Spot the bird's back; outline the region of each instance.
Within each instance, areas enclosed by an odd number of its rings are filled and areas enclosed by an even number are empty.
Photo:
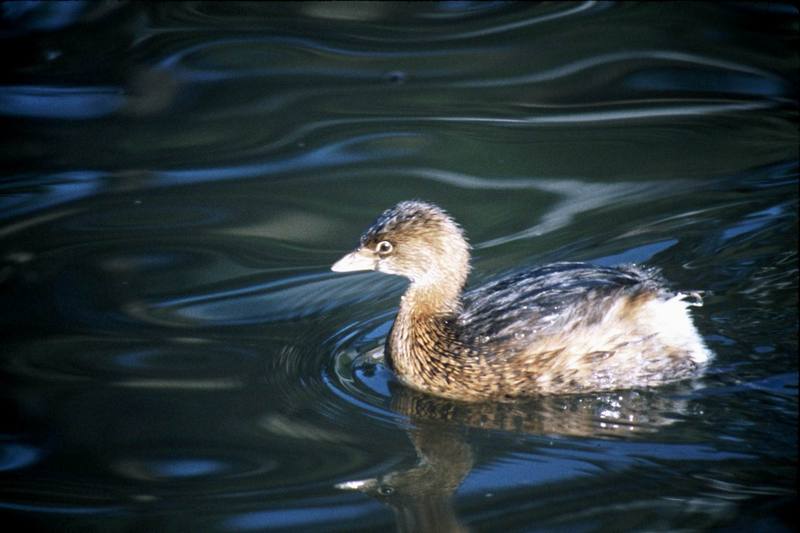
[[[463,310],[458,322],[461,341],[464,346],[479,346],[485,374],[503,383],[501,388],[515,396],[542,393],[562,393],[644,387],[691,376],[710,355],[690,320],[684,296],[668,290],[658,270],[629,265],[615,268],[599,267],[581,263],[557,263],[506,276],[464,294],[462,302]]]
[[[501,342],[533,335],[544,335],[570,328],[577,324],[592,324],[601,319],[616,299],[647,293],[666,299],[675,295],[665,288],[665,283],[658,270],[630,265],[612,268],[574,262],[561,262],[513,273],[467,292],[462,297],[463,310],[459,318],[459,324],[465,334],[484,342]]]

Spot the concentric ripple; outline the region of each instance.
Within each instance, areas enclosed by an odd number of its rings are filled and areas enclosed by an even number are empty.
[[[391,396],[389,388],[391,383],[396,383],[396,379],[383,363],[383,354],[384,344],[394,318],[394,312],[387,312],[371,318],[351,323],[337,332],[328,341],[334,355],[325,371],[325,384],[341,399],[356,406],[367,410],[373,415],[380,419],[390,420],[396,417],[387,408]]]

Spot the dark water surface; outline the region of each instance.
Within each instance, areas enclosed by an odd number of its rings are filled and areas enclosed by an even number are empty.
[[[27,530],[112,531],[409,530],[416,531],[795,530],[798,397],[798,11],[789,4],[440,3],[169,4],[1,3],[0,179],[0,520]],[[676,288],[708,291],[695,320],[716,357],[703,380],[658,389],[544,399],[509,405],[470,405],[432,399],[402,388],[380,362],[380,350],[405,285],[402,280],[372,273],[338,276],[328,269],[380,210],[409,197],[438,202],[463,223],[474,246],[472,286],[508,270],[559,260],[587,260],[606,265],[635,261],[660,266]]]

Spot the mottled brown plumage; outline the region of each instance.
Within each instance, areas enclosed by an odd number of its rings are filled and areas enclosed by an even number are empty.
[[[424,392],[458,400],[503,400],[542,394],[571,393],[645,387],[692,377],[711,356],[689,318],[684,294],[669,292],[657,270],[629,265],[610,269],[581,263],[558,263],[512,274],[463,294],[469,268],[469,247],[460,227],[439,206],[417,201],[405,201],[384,212],[362,235],[358,249],[334,264],[333,271],[373,270],[403,276],[411,280],[386,344],[387,360],[402,382]]]

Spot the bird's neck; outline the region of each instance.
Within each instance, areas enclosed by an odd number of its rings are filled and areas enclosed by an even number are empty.
[[[428,376],[425,369],[432,366],[438,368],[445,359],[449,359],[448,347],[453,336],[453,325],[457,316],[461,309],[460,294],[460,287],[425,286],[414,282],[401,299],[400,308],[387,341],[387,362],[402,380],[418,388],[428,389],[433,385],[426,382],[435,376]]]
[[[400,315],[422,317],[433,317],[450,316],[458,314],[461,309],[461,296],[470,269],[468,252],[465,243],[463,249],[459,251],[460,247],[456,247],[446,261],[432,260],[425,274],[411,279],[411,283],[403,297],[400,306]]]
[[[399,311],[387,340],[386,353],[388,363],[402,381],[420,390],[446,396],[448,392],[447,376],[457,362],[453,354],[458,351],[456,325],[458,316],[462,310],[461,295],[469,270],[469,257],[465,250],[462,258],[452,257],[450,263],[429,268],[429,275],[413,279],[401,300]]]
[[[419,319],[431,317],[453,316],[459,313],[461,309],[461,300],[462,284],[452,282],[455,280],[447,280],[440,283],[423,284],[419,283],[412,283],[402,297],[398,317],[406,317],[410,319]]]

